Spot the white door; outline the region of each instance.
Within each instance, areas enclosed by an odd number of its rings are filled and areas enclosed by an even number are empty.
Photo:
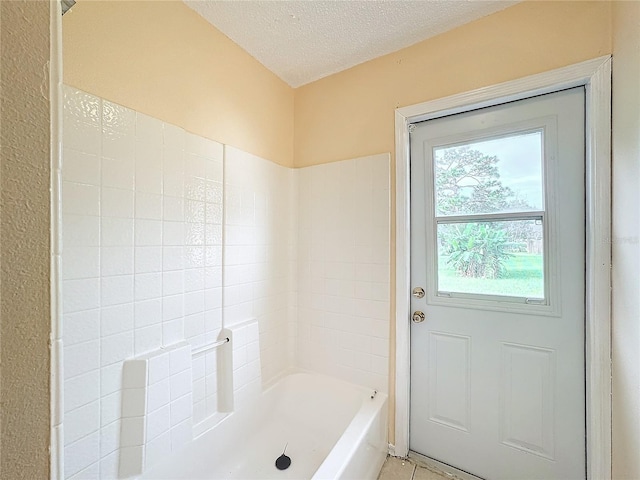
[[[584,271],[585,267],[584,91],[582,87],[415,124],[411,128],[411,288],[425,291],[412,294],[410,450],[486,479],[585,479]]]

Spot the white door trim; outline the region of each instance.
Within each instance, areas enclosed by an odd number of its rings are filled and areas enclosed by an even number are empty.
[[[392,454],[404,457],[409,453],[410,348],[410,253],[409,124],[578,86],[585,86],[586,104],[586,313],[585,325],[587,446],[587,478],[592,479],[611,479],[611,348],[610,344],[611,262],[611,57],[607,55],[599,58],[551,71],[419,104],[397,109],[395,113],[396,165],[396,376],[395,442]]]

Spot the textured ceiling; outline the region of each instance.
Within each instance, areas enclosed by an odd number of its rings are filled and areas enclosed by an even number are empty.
[[[519,2],[508,0],[272,0],[184,0],[186,4],[197,12],[291,86],[296,87],[343,70],[376,57],[398,50],[476,19],[506,8]]]

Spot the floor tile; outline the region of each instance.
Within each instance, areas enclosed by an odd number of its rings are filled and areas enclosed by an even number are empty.
[[[416,467],[411,463],[409,461],[393,457],[388,457],[383,466],[379,475],[378,480],[412,480],[414,471]]]
[[[435,472],[423,467],[417,466],[412,480],[440,480],[453,478]]]

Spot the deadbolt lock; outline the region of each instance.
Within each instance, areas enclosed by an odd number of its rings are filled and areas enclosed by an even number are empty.
[[[412,295],[416,298],[422,298],[425,296],[425,292],[423,288],[421,287],[415,287],[412,291]]]
[[[415,311],[412,316],[412,321],[415,323],[422,323],[425,319],[425,314],[421,311]]]

